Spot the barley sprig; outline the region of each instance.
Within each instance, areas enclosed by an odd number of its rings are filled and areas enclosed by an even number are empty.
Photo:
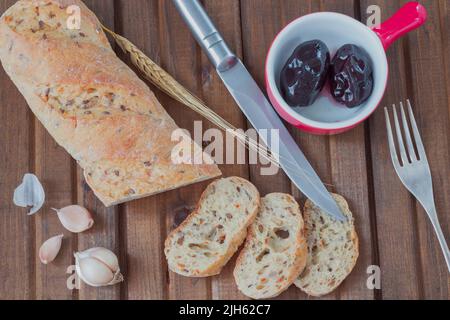
[[[258,152],[260,156],[279,166],[276,156],[267,153],[267,149],[256,141],[240,131],[231,124],[209,108],[206,104],[181,85],[169,74],[148,57],[130,41],[103,26],[104,30],[111,35],[123,51],[128,54],[132,62],[145,76],[145,77],[161,90],[176,100],[187,106],[207,119],[223,130],[230,133],[236,137],[238,141],[250,149]]]

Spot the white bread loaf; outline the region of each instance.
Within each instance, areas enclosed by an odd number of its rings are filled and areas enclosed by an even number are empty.
[[[176,124],[162,107],[150,90],[125,63],[116,56],[109,43],[96,16],[79,0],[22,0],[13,5],[0,17],[0,60],[7,73],[23,95],[36,116],[58,143],[70,153],[84,170],[86,181],[101,201],[108,206],[151,195],[218,176],[220,172],[215,165],[174,164],[171,159],[171,151],[177,143],[171,141],[172,132],[177,129]],[[81,10],[81,30],[70,30],[67,26],[68,14],[66,10],[69,5],[77,5]]]

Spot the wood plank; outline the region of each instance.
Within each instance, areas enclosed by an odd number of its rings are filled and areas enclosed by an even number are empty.
[[[450,120],[450,60],[447,54],[450,50],[450,36],[449,32],[450,28],[450,6],[449,2],[444,0],[440,0],[439,3],[440,18],[441,28],[442,35],[441,35],[443,47],[443,57],[445,65],[445,76],[447,88],[447,107],[448,117]],[[446,148],[447,154],[450,153],[450,146],[448,143]],[[447,290],[450,286],[450,278],[447,278]],[[448,238],[448,226],[446,231],[444,231],[447,240]],[[447,133],[448,138],[449,133]]]
[[[191,33],[185,25],[176,9],[170,1],[159,1],[160,7],[161,26],[160,33],[161,54],[160,58],[161,65],[183,85],[202,99],[204,98],[202,90],[203,81],[202,76],[205,71],[202,67],[201,58],[201,50],[193,39]],[[213,279],[189,279],[169,272],[169,299],[212,299],[211,283]],[[180,211],[191,211],[197,203],[201,194],[210,182],[206,182],[187,187],[175,192],[170,205],[162,211],[166,218],[166,235],[172,230],[176,224],[177,216]],[[189,110],[184,106],[174,102],[165,96],[160,96],[163,104],[179,126],[188,130],[193,134],[194,121],[203,120],[201,116]],[[202,123],[206,129],[209,125],[206,121]]]
[[[304,133],[304,132],[288,124],[287,126],[295,140],[301,148],[303,152],[307,155],[308,159],[323,181],[326,185],[331,186],[331,180],[329,161],[329,138],[326,136],[318,136]],[[312,0],[308,1],[303,1],[289,0],[287,1],[283,1],[280,11],[280,18],[281,24],[280,29],[295,19],[304,15],[316,12],[320,10],[320,2]],[[303,202],[306,199],[302,193],[293,186],[292,187],[295,196]]]
[[[280,22],[282,1],[260,0],[247,0],[241,2],[241,15],[243,48],[243,61],[249,71],[261,88],[264,88],[264,67],[266,54],[275,36],[282,26]],[[284,173],[280,170],[278,174],[270,177],[265,176],[261,176],[261,165],[252,165],[250,168],[250,174],[251,180],[259,190],[262,196],[272,192],[290,192],[291,188],[290,182]],[[271,183],[266,183],[269,178]],[[249,129],[252,126],[248,124]]]
[[[213,66],[208,58],[202,53],[200,62],[202,71],[201,75],[202,81],[201,94],[205,102],[216,112],[238,128],[246,129],[246,120],[244,116],[225,87],[215,71]],[[241,36],[240,9],[240,4],[238,0],[231,1],[205,1],[205,8],[229,46],[237,55],[241,56],[242,49]],[[219,275],[212,279],[212,299],[245,299],[245,296],[240,293],[234,281],[233,272],[238,254],[236,254]],[[248,165],[225,165],[220,166],[224,176],[238,176],[249,179],[249,169]],[[204,123],[205,129],[214,128],[207,120]]]
[[[329,161],[329,138],[325,136],[318,136],[306,134],[291,125],[287,124],[288,129],[297,143],[300,147],[325,184],[330,185],[332,180],[331,179]],[[280,10],[280,14],[281,28],[285,26],[295,19],[304,15],[319,11],[320,9],[320,2],[316,1],[301,1],[290,0],[288,1],[283,1]],[[287,292],[280,296],[280,299],[303,299],[307,298],[305,294],[299,290],[293,285]],[[292,193],[297,199],[302,208],[306,198],[292,183],[290,187]]]
[[[34,171],[33,158],[33,116],[24,99],[0,66],[0,190],[0,253],[3,258],[0,264],[0,299],[33,299],[35,295],[35,272],[34,268],[35,258],[34,235],[34,218],[26,215],[27,209],[16,207],[13,203],[13,191],[21,182],[24,174]],[[2,13],[16,2],[13,0],[0,0],[0,12]]]
[[[77,236],[64,229],[59,220],[57,214],[50,208],[60,208],[74,204],[76,188],[73,182],[73,174],[75,170],[75,165],[72,159],[63,148],[59,146],[37,119],[34,119],[35,127],[35,171],[37,176],[41,179],[46,195],[46,200],[41,212],[35,216],[36,244],[35,242],[36,255],[43,242],[52,237],[60,234],[64,234],[63,245],[60,252],[54,262],[48,265],[43,265],[37,256],[35,260],[36,266],[36,298],[45,300],[50,299],[71,299],[73,296],[73,292],[67,288],[66,282],[68,277],[67,268],[73,263],[73,250],[76,245],[77,240]]]
[[[333,190],[346,198],[353,213],[359,240],[359,249],[360,251],[358,261],[353,271],[335,293],[335,297],[341,299],[374,299],[374,292],[367,289],[366,284],[367,275],[366,270],[368,266],[373,265],[372,239],[371,220],[369,204],[369,183],[367,175],[367,167],[365,133],[365,126],[361,125],[356,128],[343,134],[332,136],[329,139],[329,160],[331,171]],[[322,1],[321,8],[322,11],[328,11],[339,12],[358,19],[360,13],[356,13],[357,5],[356,1],[352,0],[347,0],[343,1]]]
[[[85,250],[94,247],[104,247],[111,250],[120,256],[119,227],[119,210],[117,207],[105,208],[103,204],[99,201],[84,180],[80,168],[78,168],[78,195],[77,193],[78,202],[83,205],[94,214],[95,223],[93,228],[79,235],[78,236],[78,250]],[[125,286],[125,283],[120,285],[98,288],[93,288],[83,284],[82,285],[79,292],[79,298],[83,300],[87,299],[94,300],[109,300],[120,299],[121,295],[121,287]],[[113,0],[90,0],[84,2],[92,11],[96,13],[103,23],[114,29],[114,4]],[[123,259],[120,260],[121,266],[126,268],[123,263]]]
[[[410,75],[412,82],[409,94],[412,100],[414,110],[434,179],[434,192],[438,215],[444,233],[450,241],[450,218],[448,214],[450,207],[450,197],[448,191],[450,187],[450,165],[449,142],[450,122],[448,115],[449,104],[447,88],[445,80],[447,76],[444,57],[448,58],[448,52],[443,45],[443,40],[449,37],[448,30],[440,25],[440,12],[441,8],[438,1],[429,1],[422,1],[428,12],[428,21],[425,26],[410,35],[408,46],[410,61]],[[450,276],[432,226],[425,212],[419,203],[415,201],[418,227],[418,248],[420,252],[420,257],[423,286],[423,299],[439,299],[448,300],[450,296]]]
[[[71,233],[64,229],[55,213],[51,208],[61,208],[76,203],[76,187],[74,179],[76,172],[76,166],[75,162],[67,152],[59,146],[42,125],[35,117],[34,122],[34,139],[35,147],[34,154],[35,172],[42,182],[46,193],[46,201],[41,213],[36,215],[35,222],[36,238],[35,247],[37,256],[40,246],[43,242],[52,237],[60,234],[64,234],[63,245],[60,252],[54,262],[48,265],[43,265],[37,257],[35,258],[36,270],[36,298],[44,300],[51,299],[61,300],[64,299],[72,299],[77,293],[69,289],[66,282],[68,277],[67,270],[73,263],[73,252],[77,246],[77,235]]]
[[[246,1],[241,1],[241,9],[243,49],[243,61],[251,74],[262,89],[264,89],[264,70],[266,54],[274,38],[283,25],[281,24],[283,1],[272,1],[248,0]],[[250,176],[251,180],[259,190],[262,197],[271,192],[282,192],[291,193],[291,185],[289,180],[285,174],[280,170],[276,175],[270,176],[265,176],[261,175],[261,165],[250,165]],[[298,289],[292,289],[282,295],[279,299],[297,298]],[[249,129],[252,126],[248,124]],[[269,179],[271,183],[267,183]]]
[[[126,298],[131,299],[167,299],[167,268],[163,252],[163,243],[165,235],[165,212],[167,204],[177,194],[173,191],[170,195],[164,194],[132,202],[125,205],[122,213],[123,217],[123,234],[127,237],[124,247],[127,257],[127,266],[128,272]],[[118,1],[116,21],[119,21],[115,30],[128,38],[153,59],[159,60],[159,38],[160,18],[159,5],[157,1]],[[137,21],[137,23],[129,23],[129,21]]]
[[[440,21],[441,25],[442,39],[443,49],[444,55],[443,55],[445,66],[445,70],[447,90],[448,101],[450,101],[450,63],[449,59],[445,53],[449,52],[450,48],[450,38],[449,34],[450,20],[450,5],[447,1],[443,0],[439,0]],[[448,113],[450,118],[450,103],[448,109]]]
[[[331,157],[330,152],[330,138],[327,136],[319,136],[308,134],[291,126],[288,126],[294,138],[297,142],[320,177],[330,191],[334,189],[332,170],[330,162]],[[306,14],[325,10],[334,11],[335,7],[330,7],[330,1],[325,3],[317,1],[302,2],[292,1],[288,1],[283,10],[283,17],[286,24],[298,17],[290,14],[293,12],[292,7],[300,7],[302,14]],[[302,204],[306,201],[306,197],[292,184],[293,193],[300,199]],[[294,287],[290,289],[292,296],[295,292],[300,298],[304,298],[306,296]],[[334,293],[321,298],[322,299],[337,299],[338,297],[335,291]],[[315,299],[317,298],[307,297],[309,299]]]
[[[170,3],[162,1],[153,4],[146,10],[128,8],[135,11],[129,16],[138,17],[147,21],[154,21],[153,27],[143,33],[141,28],[133,29],[128,25],[124,26],[124,34],[129,37],[151,57],[158,62],[197,95],[203,97],[202,85],[207,85],[203,78],[206,74],[200,65],[200,51],[175,9]],[[187,210],[194,207],[198,200],[201,193],[209,182],[199,184],[178,190],[176,190],[147,200],[146,208],[154,208],[154,212],[147,212],[146,215],[153,214],[154,219],[164,219],[165,230],[155,230],[162,225],[149,221],[148,227],[153,229],[152,235],[156,238],[148,242],[153,244],[153,248],[148,248],[150,252],[161,255],[157,261],[158,265],[151,269],[166,267],[162,251],[163,241],[167,233],[173,229],[175,215],[181,210]],[[162,279],[160,289],[171,299],[205,299],[211,297],[211,279],[187,279],[169,272],[169,288],[162,288],[166,280],[166,275],[162,272],[158,279]],[[180,126],[188,129],[192,132],[194,120],[201,120],[200,116],[188,110],[183,106],[174,102],[162,93],[156,92],[159,99]],[[132,208],[127,207],[128,242],[134,238],[138,238],[137,234],[130,232],[130,228],[134,223],[132,219]],[[161,44],[159,47],[158,41],[146,42],[150,33],[150,39],[158,39]],[[210,128],[210,124],[204,123],[204,129]],[[171,30],[179,30],[175,35]],[[171,41],[164,41],[160,39],[171,39]],[[142,221],[135,221],[142,225]]]
[[[406,40],[401,40],[390,48],[387,53],[390,67],[390,73],[389,82],[385,96],[378,109],[369,121],[372,168],[373,189],[376,217],[376,225],[378,232],[378,245],[381,273],[381,292],[383,299],[418,299],[421,295],[421,279],[420,268],[417,263],[418,255],[418,247],[413,203],[410,195],[402,185],[392,166],[388,148],[383,107],[407,98],[409,93],[407,88],[408,76],[406,72],[406,64],[404,45]],[[361,11],[365,10],[369,4],[379,5],[382,9],[382,20],[386,20],[401,7],[399,1],[361,1]]]

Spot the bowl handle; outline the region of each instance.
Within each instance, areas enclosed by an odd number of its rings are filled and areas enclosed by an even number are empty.
[[[387,49],[400,37],[424,24],[427,19],[427,12],[424,6],[417,2],[409,2],[405,5],[390,18],[379,26],[372,29],[378,35],[382,42],[385,49]]]

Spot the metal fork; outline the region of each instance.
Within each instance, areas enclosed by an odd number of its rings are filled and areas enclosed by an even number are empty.
[[[438,219],[434,198],[431,172],[423,144],[412,109],[410,101],[407,99],[408,110],[411,126],[418,153],[418,155],[415,150],[405,111],[402,102],[400,102],[400,108],[404,134],[406,141],[406,147],[402,136],[402,132],[397,113],[396,106],[393,104],[394,121],[397,140],[399,149],[400,159],[398,157],[389,115],[388,107],[385,108],[385,112],[387,127],[387,131],[391,156],[395,169],[403,184],[415,197],[419,201],[426,211],[437,235],[440,245],[442,249],[449,272],[450,272],[450,252],[440,225]]]

